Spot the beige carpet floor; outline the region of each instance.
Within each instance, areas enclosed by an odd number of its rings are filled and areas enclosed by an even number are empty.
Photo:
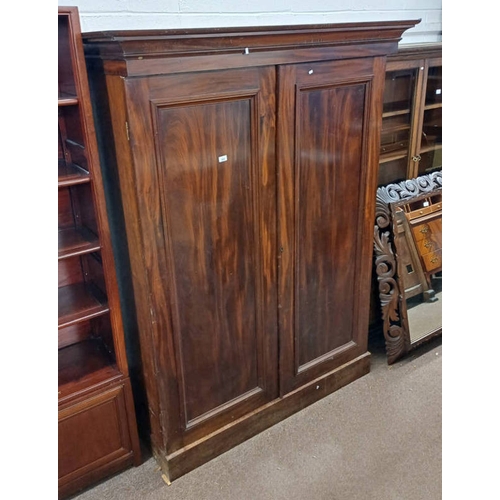
[[[438,500],[442,498],[442,346],[440,336],[394,365],[388,367],[382,343],[370,346],[372,365],[370,373],[175,481],[169,486],[164,481],[154,459],[146,455],[141,466],[127,470],[74,497],[79,500]]]

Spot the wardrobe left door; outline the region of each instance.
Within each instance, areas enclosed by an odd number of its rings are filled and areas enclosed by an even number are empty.
[[[126,79],[128,139],[131,153],[128,173],[120,171],[125,218],[131,251],[136,299],[143,325],[148,324],[149,334],[141,327],[141,347],[145,369],[150,375],[148,394],[151,402],[157,396],[157,415],[153,415],[153,434],[161,434],[162,446],[168,454],[180,449],[271,401],[277,397],[276,217],[275,140],[275,67],[185,73]],[[136,213],[129,208],[136,203]]]

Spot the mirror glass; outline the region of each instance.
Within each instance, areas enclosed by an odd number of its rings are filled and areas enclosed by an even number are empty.
[[[418,196],[406,202],[392,204],[394,244],[397,258],[397,267],[401,298],[405,301],[409,332],[409,339],[411,343],[417,342],[440,328],[442,323],[442,197],[440,193]]]
[[[377,191],[376,222],[374,235],[375,261],[383,323],[383,328],[389,365],[418,345],[441,333],[442,322],[442,176],[440,171],[398,183],[379,187]]]

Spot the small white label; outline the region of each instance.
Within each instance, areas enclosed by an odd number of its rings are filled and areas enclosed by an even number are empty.
[[[423,207],[425,207],[429,206],[429,202],[428,201],[424,201],[423,203]]]
[[[223,156],[219,156],[218,159],[219,163],[226,162],[228,158],[227,159],[227,155],[221,155]]]
[[[313,74],[314,71],[312,69],[308,71],[308,74]]]
[[[442,91],[441,89],[436,89],[435,93],[438,95],[440,95]]]

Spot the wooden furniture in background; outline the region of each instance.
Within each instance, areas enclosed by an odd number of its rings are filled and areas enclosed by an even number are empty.
[[[118,246],[128,247],[131,272],[120,273],[123,290],[133,290],[139,328],[143,378],[148,402],[152,450],[170,481],[370,371],[367,344],[373,225],[386,54],[396,51],[401,34],[419,21],[377,23],[167,31],[127,31],[84,34],[84,41],[99,131],[99,140],[110,182],[110,196],[122,191],[114,211],[124,214],[125,232],[118,223],[113,232]]]
[[[422,268],[408,220],[405,215],[404,210],[401,208],[394,212],[394,218],[393,231],[399,242],[398,249],[398,262],[399,276],[401,283],[401,287],[404,292],[406,299],[416,296],[423,293],[426,293],[428,289],[426,277]],[[380,309],[379,299],[377,296],[376,306]]]
[[[119,299],[96,142],[80,28],[78,11],[76,7],[58,7],[58,200],[58,272],[59,276],[58,351],[59,456],[59,496],[64,497],[132,464],[140,464],[140,452],[124,342]]]
[[[417,255],[426,279],[430,291],[432,289],[430,276],[442,270],[442,195],[439,193],[432,196],[426,196],[416,199],[402,207],[409,224],[415,245]]]
[[[426,301],[434,300],[434,291],[431,284],[431,276],[442,270],[442,196],[440,192],[429,196],[425,194],[414,198],[409,203],[400,205],[394,210],[393,216],[394,220],[393,229],[398,245],[397,249],[399,276],[404,294],[407,299],[422,293]]]
[[[441,44],[423,44],[404,47],[388,58],[384,92],[384,102],[379,174],[379,186],[417,177],[442,168],[442,53]]]
[[[421,344],[442,333],[441,219],[442,215],[442,171],[437,171],[423,176],[379,187],[376,196],[376,222],[374,230],[375,270],[377,277],[379,300],[378,304],[381,309],[388,364],[392,364]],[[417,239],[413,237],[414,230],[418,233]]]
[[[426,43],[404,46],[400,46],[397,52],[388,56],[386,68],[378,182],[378,187],[416,177],[442,169],[442,147],[441,132],[442,110],[442,43]],[[383,322],[380,313],[377,279],[374,273],[372,280],[372,291],[370,313],[370,330],[372,336],[380,336]],[[409,294],[421,292],[422,282],[415,272],[411,271],[405,278]],[[404,230],[405,220],[400,220],[399,229]],[[409,252],[402,256],[403,260],[412,258]]]

